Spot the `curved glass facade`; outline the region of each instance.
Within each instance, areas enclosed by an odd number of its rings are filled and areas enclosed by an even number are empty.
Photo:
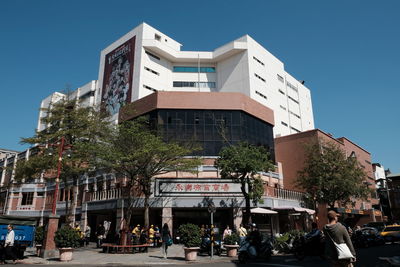
[[[152,125],[155,126],[166,141],[188,142],[192,142],[201,147],[202,149],[193,153],[194,155],[205,156],[217,156],[222,147],[229,143],[234,144],[240,141],[244,141],[259,146],[263,146],[270,152],[271,158],[274,162],[274,149],[273,126],[242,111],[234,110],[192,110],[158,109],[147,114],[149,117]]]

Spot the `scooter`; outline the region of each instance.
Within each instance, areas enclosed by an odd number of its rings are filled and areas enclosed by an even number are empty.
[[[238,258],[240,263],[244,263],[248,261],[250,259],[263,259],[268,260],[271,258],[272,252],[273,247],[271,242],[268,238],[263,240],[258,248],[254,245],[252,244],[250,239],[246,238],[243,242],[238,250]]]
[[[202,240],[200,247],[200,253],[208,252],[208,255],[211,255],[211,239],[208,237],[203,237]],[[217,256],[221,255],[221,245],[220,241],[213,241],[213,255],[217,255]]]

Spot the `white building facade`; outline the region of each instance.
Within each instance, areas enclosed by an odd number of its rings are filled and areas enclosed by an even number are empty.
[[[148,25],[143,23],[113,43],[101,52],[97,97],[96,103],[102,102],[117,121],[119,108],[128,103],[133,102],[157,91],[204,92],[237,92],[245,95],[273,110],[275,123],[274,130],[274,137],[282,136],[308,130],[314,129],[314,121],[310,89],[304,86],[304,81],[299,81],[285,71],[284,64],[248,35],[242,37],[212,51],[181,51],[181,44],[164,34]]]

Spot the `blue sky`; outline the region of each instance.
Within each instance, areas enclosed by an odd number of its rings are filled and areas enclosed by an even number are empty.
[[[400,82],[400,1],[370,1],[366,0],[352,1],[297,1],[293,0],[227,1],[208,0],[196,1],[133,1],[70,0],[66,1],[46,0],[1,0],[0,5],[0,98],[2,112],[0,131],[0,148],[19,150],[25,149],[19,143],[20,137],[32,136],[36,127],[40,101],[56,90],[63,90],[68,85],[73,89],[97,78],[98,74],[100,51],[115,40],[142,22],[146,22],[184,45],[182,50],[212,50],[245,34],[250,35],[284,63],[286,70],[299,80],[305,80],[312,93],[315,122],[316,127],[337,137],[345,136],[364,148],[371,153],[373,162],[379,162],[394,172],[400,172],[399,142],[400,122],[399,116]]]

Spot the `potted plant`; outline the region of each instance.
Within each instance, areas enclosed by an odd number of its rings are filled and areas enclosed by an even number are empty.
[[[239,247],[238,242],[239,244],[239,236],[235,233],[230,234],[232,235],[227,235],[224,239],[224,247],[226,248],[228,257],[233,257],[237,256],[237,251]]]
[[[38,257],[41,255],[41,251],[43,246],[44,234],[44,226],[40,226],[36,228],[35,233],[35,239],[36,253]]]
[[[185,256],[185,260],[189,261],[193,261],[197,259],[197,254],[200,248],[201,240],[201,232],[200,228],[196,225],[188,223],[189,224],[184,224],[179,227],[178,232],[180,239],[184,245]]]
[[[79,247],[80,243],[80,236],[78,232],[74,229],[69,226],[63,226],[63,227],[57,230],[54,237],[55,245],[59,248],[60,256],[60,261],[68,261],[72,260],[72,256],[73,248]]]

